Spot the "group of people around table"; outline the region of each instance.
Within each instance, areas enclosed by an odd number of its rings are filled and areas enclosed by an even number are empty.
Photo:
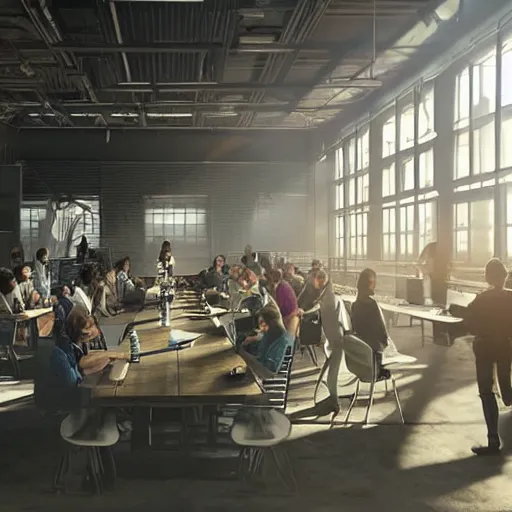
[[[79,384],[86,375],[101,371],[111,362],[120,358],[127,359],[130,355],[107,350],[98,325],[98,317],[114,315],[143,301],[145,293],[142,281],[131,275],[129,257],[123,258],[107,271],[85,262],[76,283],[63,284],[52,291],[48,249],[42,248],[37,251],[33,266],[25,262],[22,249],[16,246],[11,253],[11,268],[0,268],[0,313],[16,314],[28,309],[53,305],[55,316],[54,336],[55,342],[51,357],[50,380],[45,383],[43,394],[48,408],[59,409],[75,406],[80,402]],[[293,348],[296,337],[300,335],[300,320],[315,312],[319,312],[323,334],[328,344],[331,360],[327,377],[328,397],[315,405],[315,415],[337,414],[340,410],[337,381],[343,350],[344,331],[340,313],[346,314],[345,307],[335,295],[331,280],[319,260],[314,260],[309,273],[304,274],[292,263],[279,259],[273,264],[264,258],[259,261],[251,246],[247,246],[240,263],[228,266],[224,255],[216,256],[210,268],[199,275],[202,287],[229,294],[232,308],[238,309],[242,303],[253,312],[257,328],[241,340],[240,353],[254,372],[264,379],[279,371],[286,353]],[[511,366],[512,360],[512,291],[504,288],[509,272],[499,259],[493,258],[485,266],[485,278],[489,288],[478,296],[466,309],[464,321],[468,331],[475,335],[474,350],[476,359],[477,381],[488,432],[488,444],[472,448],[476,455],[494,455],[500,453],[500,438],[498,432],[498,406],[495,394],[494,369],[495,365],[502,400],[506,406],[512,405]],[[357,284],[357,297],[350,310],[353,332],[371,347],[374,352],[378,372],[388,372],[382,365],[383,352],[397,350],[388,333],[383,313],[374,297],[377,275],[372,269],[365,269],[360,274]],[[164,241],[157,262],[157,273],[161,275],[163,269],[171,275],[175,262],[169,241]]]

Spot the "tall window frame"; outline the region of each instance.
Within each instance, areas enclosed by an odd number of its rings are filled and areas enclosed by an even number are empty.
[[[358,259],[363,259],[367,257],[368,215],[370,176],[370,125],[363,125],[354,132],[351,136],[347,137],[335,151],[334,190],[334,227],[335,253],[337,258]],[[340,231],[343,227],[343,237]]]

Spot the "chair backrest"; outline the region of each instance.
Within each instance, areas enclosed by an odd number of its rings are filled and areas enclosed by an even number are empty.
[[[4,319],[6,320],[0,320],[0,346],[5,347],[11,347],[14,345],[16,337],[16,324],[14,320],[10,320]]]
[[[276,376],[272,378],[263,380],[263,390],[271,396],[269,406],[275,409],[285,412],[287,404],[288,394],[295,351],[295,346],[292,346],[287,349],[281,368]]]
[[[338,315],[338,319],[341,327],[342,327],[345,334],[351,333],[353,329],[350,315],[346,307],[345,303],[340,296],[335,296],[336,308]]]
[[[362,340],[353,334],[349,334],[344,337],[343,347],[345,354],[345,358],[347,369],[362,381],[365,382],[371,382],[375,377],[376,368],[375,361],[375,357],[372,348]]]

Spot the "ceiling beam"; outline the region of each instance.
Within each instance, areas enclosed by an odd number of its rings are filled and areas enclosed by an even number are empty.
[[[354,79],[352,80],[337,80],[336,82],[315,84],[310,83],[300,84],[295,83],[291,84],[267,84],[256,82],[224,83],[199,82],[195,83],[159,83],[154,85],[148,84],[119,84],[115,86],[103,88],[102,91],[114,93],[124,92],[147,93],[151,93],[155,92],[160,93],[202,91],[211,91],[215,90],[224,91],[251,91],[255,90],[288,92],[305,91],[321,89],[369,88],[377,88],[383,84],[378,80],[364,79]]]
[[[113,43],[89,43],[67,42],[54,44],[49,47],[41,43],[29,42],[19,42],[17,46],[19,51],[42,52],[50,50],[94,55],[99,54],[134,53],[200,53],[212,50],[223,50],[223,43],[195,42],[149,43],[145,42],[125,44]],[[306,44],[286,43],[277,42],[262,44],[238,44],[227,49],[231,53],[292,53],[297,52],[324,53],[339,52],[342,45],[335,43],[310,42]]]

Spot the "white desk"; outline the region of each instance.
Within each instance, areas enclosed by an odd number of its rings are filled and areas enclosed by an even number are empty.
[[[425,342],[424,329],[424,323],[425,321],[447,325],[454,325],[462,323],[463,319],[446,314],[443,314],[441,308],[437,308],[433,307],[429,309],[423,307],[411,305],[394,305],[383,302],[378,302],[382,310],[397,314],[402,314],[421,321],[422,345],[423,347]],[[356,299],[356,295],[347,295],[345,294],[340,297],[347,302],[354,303]]]

